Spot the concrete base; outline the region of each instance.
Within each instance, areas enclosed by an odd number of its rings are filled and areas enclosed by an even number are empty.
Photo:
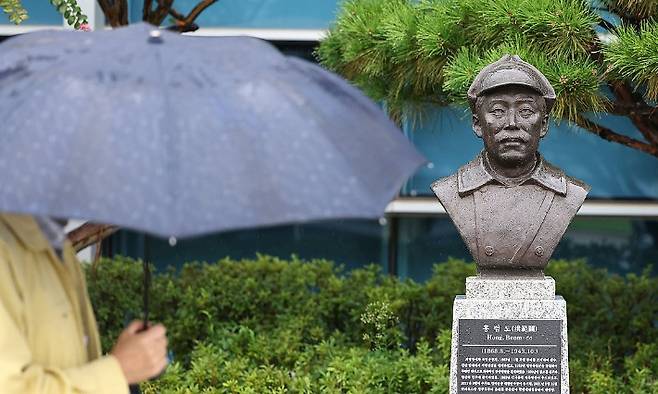
[[[555,295],[555,282],[553,278],[546,276],[542,279],[484,279],[476,276],[466,277],[466,297],[474,299],[504,299],[527,300],[533,300],[552,299]]]
[[[554,294],[555,283],[552,278],[526,280],[494,279],[484,279],[471,277],[467,279],[467,296],[456,296],[453,307],[452,346],[450,373],[450,394],[491,392],[500,393],[540,393],[569,394],[569,384],[566,301],[561,297]],[[559,363],[550,362],[547,354],[554,354]],[[460,341],[460,320],[463,326],[461,331],[464,338]],[[559,381],[559,388],[547,384]]]

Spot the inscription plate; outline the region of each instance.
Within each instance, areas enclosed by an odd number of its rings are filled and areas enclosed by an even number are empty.
[[[457,393],[561,393],[561,320],[511,320],[489,319],[458,319]]]

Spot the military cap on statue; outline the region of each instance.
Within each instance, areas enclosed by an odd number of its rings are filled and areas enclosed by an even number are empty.
[[[519,56],[506,54],[497,61],[483,68],[476,77],[468,90],[467,95],[471,110],[475,109],[476,98],[485,92],[502,86],[511,85],[519,85],[528,87],[536,91],[542,95],[546,101],[547,111],[549,113],[556,99],[556,93],[550,83],[542,73],[530,64],[522,60]]]

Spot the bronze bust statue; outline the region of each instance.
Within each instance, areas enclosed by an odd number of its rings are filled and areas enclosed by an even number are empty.
[[[556,98],[554,90],[543,74],[517,56],[507,55],[482,69],[468,90],[468,99],[473,114],[472,123],[475,134],[484,140],[484,150],[454,174],[433,182],[431,188],[454,223],[476,262],[480,276],[492,277],[503,276],[543,277],[543,270],[567,227],[585,199],[589,186],[564,174],[560,169],[546,162],[538,152],[539,140],[548,133],[549,114]]]

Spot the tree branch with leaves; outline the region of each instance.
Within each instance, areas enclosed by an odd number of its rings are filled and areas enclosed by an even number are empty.
[[[15,24],[19,24],[28,18],[27,12],[24,8],[19,0],[0,0],[0,7],[7,16],[10,21]]]
[[[517,54],[544,73],[556,90],[557,101],[552,114],[557,121],[569,121],[602,138],[658,157],[658,116],[656,105],[658,97],[658,3],[654,0],[610,0],[595,2],[580,0],[352,0],[345,3],[335,24],[316,52],[324,65],[351,80],[373,98],[386,101],[390,115],[397,121],[418,116],[427,103],[465,104],[468,86],[481,68],[508,53]],[[597,118],[601,112],[627,117],[640,133],[635,139],[623,130],[613,130],[602,126]],[[611,13],[617,15],[619,20],[603,18]]]

